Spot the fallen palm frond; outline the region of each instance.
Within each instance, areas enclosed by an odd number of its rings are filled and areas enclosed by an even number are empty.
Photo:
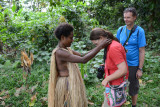
[[[31,65],[33,64],[34,56],[33,58],[33,53],[30,53],[30,59],[28,56],[25,50],[23,51],[21,51],[21,66],[23,67],[23,71],[26,72],[26,76],[23,75],[24,78],[26,78],[29,72],[31,75]]]

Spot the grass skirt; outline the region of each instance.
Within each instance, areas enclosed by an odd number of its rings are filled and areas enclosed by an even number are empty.
[[[71,104],[69,89],[70,91],[69,86],[68,77],[58,77],[56,86],[55,91],[55,107],[70,107],[70,102]]]
[[[57,48],[53,50],[51,58],[50,73],[49,81],[48,92],[48,107],[88,107],[87,99],[86,97],[85,86],[80,72],[79,69],[78,65],[75,63],[73,63],[67,62],[67,67],[69,72],[69,76],[67,77],[59,77],[58,74],[56,66],[55,53],[58,48]],[[71,52],[70,53],[73,54],[72,52],[73,51],[68,48],[69,49],[65,51]]]

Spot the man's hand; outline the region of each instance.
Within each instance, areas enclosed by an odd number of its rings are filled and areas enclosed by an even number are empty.
[[[140,79],[142,75],[142,71],[140,70],[138,70],[136,74],[137,79]]]

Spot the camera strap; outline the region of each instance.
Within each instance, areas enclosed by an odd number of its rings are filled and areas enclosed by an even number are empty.
[[[123,47],[126,45],[132,33],[134,32],[137,27],[137,25],[133,25],[135,26],[131,29],[131,32],[130,32],[128,37],[123,45]],[[126,37],[127,35],[127,27],[126,29]],[[122,32],[123,27],[121,30]]]
[[[107,47],[108,47],[107,45],[104,49],[104,56],[103,57],[104,63],[105,65],[105,61],[107,57]]]

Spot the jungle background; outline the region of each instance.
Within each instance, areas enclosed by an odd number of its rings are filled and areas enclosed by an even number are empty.
[[[140,80],[140,88],[137,107],[158,107],[160,104],[160,85],[159,81],[160,77],[160,69],[159,71],[160,63],[160,0],[53,0],[0,0],[0,107],[26,107],[30,106],[39,107],[47,107],[47,102],[48,82],[50,66],[50,58],[52,50],[56,47],[58,41],[55,37],[54,32],[55,28],[62,22],[68,22],[74,26],[74,42],[71,47],[73,49],[83,54],[93,48],[94,46],[89,39],[89,35],[91,30],[96,27],[100,27],[111,31],[115,37],[118,28],[124,25],[123,16],[123,10],[128,7],[136,7],[138,15],[136,22],[136,24],[141,26],[145,31],[147,45],[146,48],[145,61],[143,69],[143,76]],[[98,66],[103,63],[103,49],[92,60],[85,64],[79,64],[79,67],[86,86],[87,97],[90,103],[88,107],[101,107],[104,98],[103,94],[104,88],[101,84],[101,80],[97,79],[96,75]],[[128,107],[131,106],[131,99],[128,95],[127,100],[124,106]],[[32,57],[25,57],[26,54]]]

